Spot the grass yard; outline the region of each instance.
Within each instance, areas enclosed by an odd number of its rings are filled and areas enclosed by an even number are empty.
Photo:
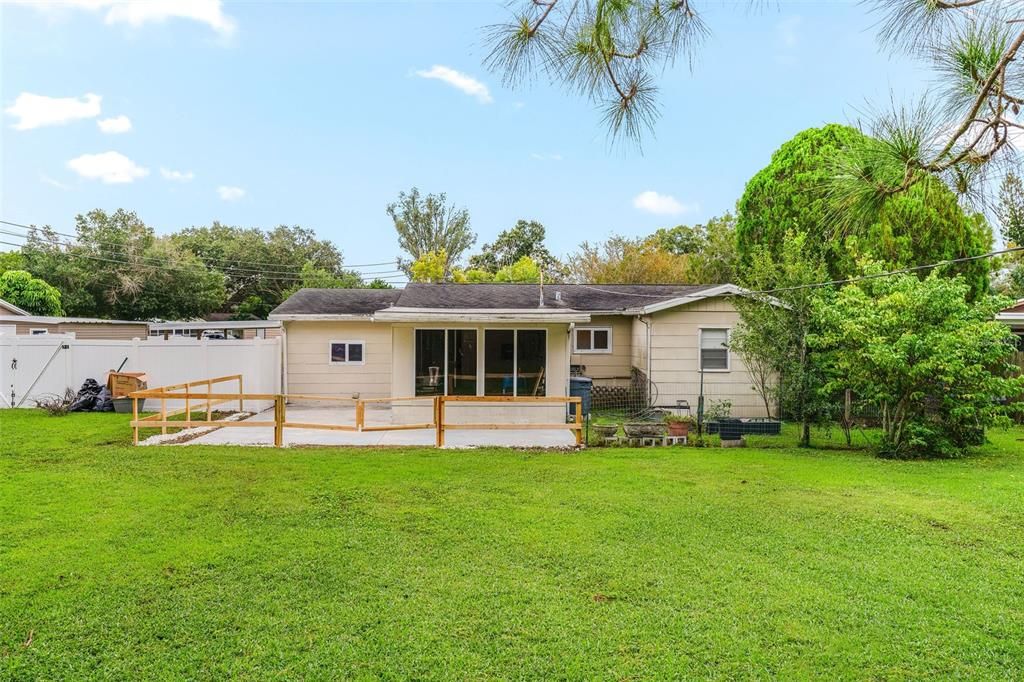
[[[802,451],[766,438],[748,449],[592,449],[579,454],[478,451],[131,447],[127,415],[85,414],[54,419],[36,411],[0,410],[0,679],[436,678],[603,679],[685,677],[1024,678],[1024,430],[1000,431],[972,457],[959,461],[893,462],[838,448],[840,433],[831,434],[833,447]]]

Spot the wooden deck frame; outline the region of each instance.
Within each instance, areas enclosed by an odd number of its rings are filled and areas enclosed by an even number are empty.
[[[242,375],[231,375],[136,391],[129,395],[133,400],[132,414],[133,444],[139,444],[139,428],[160,428],[163,435],[170,428],[184,429],[198,427],[258,427],[274,429],[274,446],[282,447],[284,428],[295,428],[355,432],[369,432],[430,429],[436,430],[436,447],[444,447],[446,430],[550,430],[567,429],[573,431],[577,447],[583,443],[582,398],[563,396],[416,396],[359,399],[350,397],[296,394],[244,393]],[[447,423],[445,403],[508,404],[576,404],[574,421],[565,423]],[[287,420],[287,404],[288,400],[329,401],[355,403],[355,424],[327,424],[307,422],[292,422]],[[401,424],[369,425],[365,424],[365,408],[367,404],[392,404],[431,401],[432,420],[428,422]],[[213,406],[237,401],[239,411],[244,411],[245,400],[273,401],[273,421],[226,421],[213,419]],[[144,418],[139,416],[139,400],[160,399],[160,411]],[[238,392],[214,392],[214,385],[237,381]],[[185,406],[179,409],[167,410],[167,400],[184,400]],[[205,413],[205,419],[195,420],[191,415],[196,408]],[[201,386],[205,388],[205,392],[195,392],[191,389]],[[173,420],[169,418],[183,414],[184,420]]]

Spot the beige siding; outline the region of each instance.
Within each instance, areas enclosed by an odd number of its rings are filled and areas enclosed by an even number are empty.
[[[58,325],[60,333],[74,333],[77,339],[96,340],[119,340],[146,339],[148,335],[148,326],[143,323],[136,325],[109,325],[100,323],[90,324],[62,323]]]
[[[739,324],[739,314],[726,298],[715,298],[652,314],[651,365],[652,379],[658,390],[657,402],[662,405],[674,404],[676,400],[686,399],[695,411],[700,390],[699,353],[699,331],[702,327],[732,329]],[[765,417],[766,411],[763,403],[752,387],[750,377],[740,358],[734,353],[730,353],[730,370],[722,372],[705,371],[704,376],[705,401],[727,399],[732,402],[732,415],[739,417]]]
[[[572,353],[570,363],[586,366],[585,375],[596,379],[604,379],[620,377],[629,378],[633,357],[633,322],[631,317],[620,315],[614,316],[594,316],[590,323],[578,324],[576,328],[601,327],[610,327],[612,331],[612,347],[610,353]]]
[[[287,392],[291,394],[350,396],[357,393],[364,398],[387,397],[391,395],[392,379],[392,328],[390,323],[377,323],[365,321],[347,322],[285,322],[287,357]],[[360,365],[332,364],[328,361],[331,340],[340,341],[364,341],[364,363]]]
[[[135,324],[67,323],[50,324],[16,322],[16,334],[30,335],[32,329],[45,329],[51,334],[74,334],[76,339],[95,340],[131,340],[135,338],[146,339],[148,334],[148,326],[144,323]],[[7,318],[12,322],[18,318]]]
[[[631,330],[631,366],[637,368],[646,373],[648,368],[647,338],[648,330],[647,325],[637,317],[632,319]]]

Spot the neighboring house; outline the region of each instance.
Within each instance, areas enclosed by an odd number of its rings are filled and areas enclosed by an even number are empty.
[[[1021,299],[1011,306],[1003,310],[996,315],[996,319],[1009,325],[1012,331],[1017,335],[1018,339],[1016,359],[1016,363],[1024,369],[1024,299]]]
[[[136,338],[145,339],[148,332],[148,325],[144,322],[53,316],[35,316],[0,298],[0,333],[23,335],[64,334],[73,334],[80,339],[111,339],[130,340]]]
[[[743,362],[728,349],[728,337],[740,318],[729,297],[742,291],[736,286],[641,285],[411,284],[400,290],[346,289],[301,289],[268,316],[284,323],[284,392],[294,394],[375,397],[450,395],[501,396],[567,396],[573,370],[601,381],[626,381],[641,385],[655,405],[671,406],[686,400],[696,410],[702,371],[706,399],[729,399],[733,416],[765,416],[765,407],[755,392]],[[533,421],[531,406],[516,405],[514,420]]]
[[[154,337],[161,337],[165,339],[181,337],[216,339],[228,339],[277,338],[281,336],[281,322],[277,321],[257,320],[201,320],[182,322],[149,322],[149,336]]]

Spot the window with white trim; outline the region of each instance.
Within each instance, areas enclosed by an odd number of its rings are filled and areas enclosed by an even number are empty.
[[[699,337],[700,357],[700,366],[703,371],[728,371],[730,367],[730,359],[728,345],[729,329],[700,329]]]
[[[609,327],[576,327],[574,334],[574,353],[612,353],[612,329]]]
[[[361,365],[364,364],[364,341],[333,340],[329,342],[329,364]]]

